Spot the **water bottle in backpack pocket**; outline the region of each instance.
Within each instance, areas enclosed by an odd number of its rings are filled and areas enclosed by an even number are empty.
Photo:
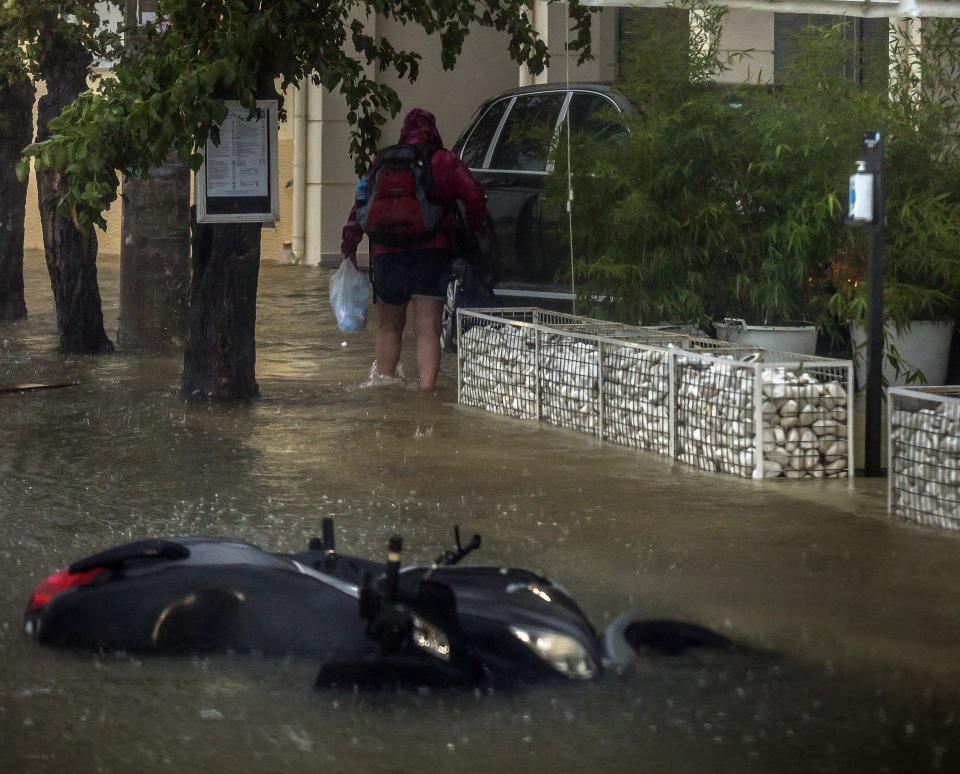
[[[357,187],[356,214],[359,225],[372,242],[391,247],[408,247],[424,243],[435,235],[446,210],[432,199],[431,157],[437,146],[399,144],[388,147],[378,153],[376,161],[370,172]]]
[[[365,203],[368,198],[368,189],[369,181],[367,177],[361,177],[358,181],[356,188],[356,193],[355,197],[358,207]]]

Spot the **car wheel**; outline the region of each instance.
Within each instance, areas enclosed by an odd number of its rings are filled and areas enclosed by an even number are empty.
[[[456,299],[461,283],[460,279],[453,279],[448,283],[446,297],[442,311],[440,341],[441,349],[448,352],[456,352]]]

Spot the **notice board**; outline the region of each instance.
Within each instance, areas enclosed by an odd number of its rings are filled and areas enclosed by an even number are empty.
[[[218,145],[211,139],[207,140],[203,163],[195,178],[196,190],[197,222],[204,223],[255,222],[273,225],[278,220],[279,210],[277,156],[278,100],[257,100],[258,115],[250,117],[250,111],[235,101],[227,101],[228,114],[220,126],[220,141]]]

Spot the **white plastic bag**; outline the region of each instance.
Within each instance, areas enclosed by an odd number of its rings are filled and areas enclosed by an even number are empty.
[[[336,272],[331,273],[329,292],[329,299],[341,331],[348,333],[356,332],[365,329],[367,319],[368,297],[368,281],[366,275],[358,270],[350,260],[343,260]]]

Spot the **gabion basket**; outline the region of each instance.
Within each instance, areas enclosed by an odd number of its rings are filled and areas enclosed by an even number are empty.
[[[676,352],[672,354],[675,458],[695,467],[756,478],[846,478],[853,472],[853,415],[853,362],[760,349],[742,349],[731,352]]]
[[[923,525],[955,530],[960,529],[960,387],[933,386],[912,388],[898,387],[888,389],[888,510],[897,516]]]
[[[852,470],[852,363],[726,344],[715,340],[582,318],[531,308],[460,310],[458,314],[458,398],[461,403],[497,413],[591,433],[607,441],[666,455],[699,468],[751,477],[823,478],[849,476]]]

